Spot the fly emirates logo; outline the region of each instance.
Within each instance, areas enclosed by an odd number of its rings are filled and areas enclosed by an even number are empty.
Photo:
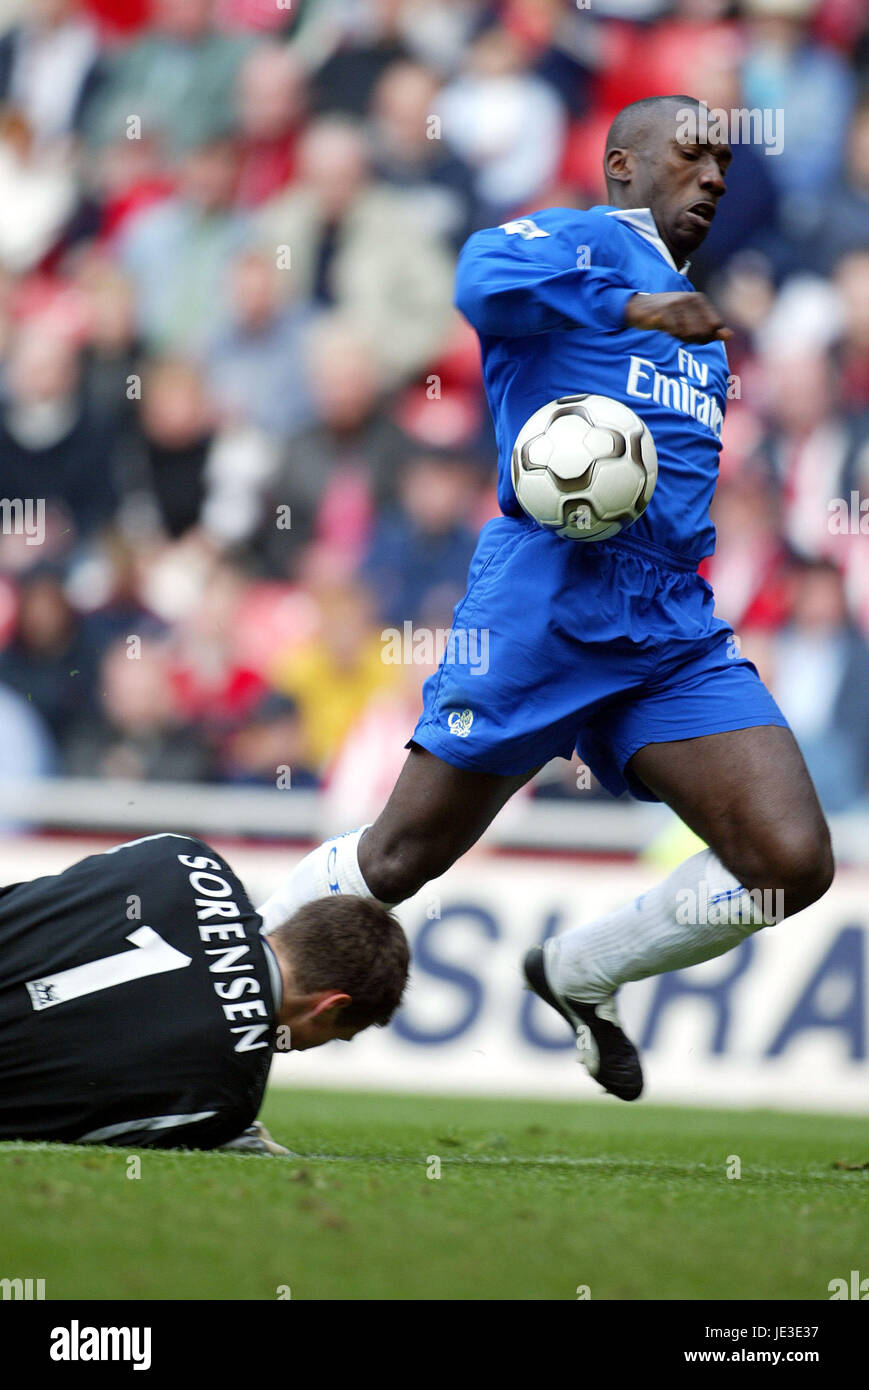
[[[674,376],[660,371],[653,361],[631,354],[626,390],[628,396],[644,401],[649,401],[691,416],[710,429],[715,436],[720,439],[723,425],[723,413],[713,394],[707,390],[709,371],[709,364],[699,361],[683,347],[678,352],[679,376]]]

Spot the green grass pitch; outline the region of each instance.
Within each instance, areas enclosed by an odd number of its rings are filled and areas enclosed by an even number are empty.
[[[47,1298],[208,1299],[291,1299],[572,1299],[587,1285],[592,1299],[829,1299],[828,1281],[869,1269],[869,1169],[837,1167],[869,1161],[869,1129],[860,1118],[579,1103],[274,1090],[270,1092],[263,1117],[275,1136],[302,1155],[299,1159],[17,1144],[0,1144],[0,1277],[43,1277]],[[141,1177],[127,1177],[135,1153],[141,1157]]]

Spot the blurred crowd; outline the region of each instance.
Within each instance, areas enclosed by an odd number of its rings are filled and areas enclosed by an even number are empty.
[[[736,330],[729,349],[733,382],[715,511],[719,548],[704,568],[727,618],[792,722],[828,810],[850,809],[869,793],[869,10],[862,0],[78,0],[0,0],[0,778],[49,773],[304,787],[321,786],[360,816],[377,809],[403,759],[432,652],[403,664],[383,661],[383,629],[446,630],[481,526],[494,512],[494,448],[473,333],[450,305],[455,253],[470,231],[553,204],[605,203],[600,164],[604,131],[621,105],[659,91],[689,92],[715,108],[785,111],[781,152],[737,143],[726,198],[691,273]],[[536,795],[595,796],[575,765],[542,776]]]

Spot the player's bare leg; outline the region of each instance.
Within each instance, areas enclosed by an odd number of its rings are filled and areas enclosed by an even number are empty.
[[[811,904],[831,886],[834,865],[828,827],[802,756],[790,730],[776,726],[761,726],[677,742],[647,745],[631,758],[630,766],[640,779],[707,843],[720,860],[747,889],[781,892],[784,916],[790,916]]]
[[[802,909],[826,891],[833,873],[829,834],[802,757],[789,730],[766,726],[647,746],[631,759],[630,769],[711,846],[689,859],[663,882],[623,908],[547,941],[545,961],[540,947],[529,952],[524,966],[529,985],[564,1016],[578,1036],[581,1059],[603,1087],[624,1099],[635,1099],[643,1089],[639,1056],[622,1031],[613,999],[620,984],[699,963],[732,949],[755,930]],[[509,778],[457,769],[421,748],[413,748],[385,809],[374,825],[330,841],[310,854],[261,910],[267,927],[304,901],[331,891],[352,892],[390,903],[399,902],[450,868],[477,840],[506,801],[533,773]]]
[[[392,904],[411,896],[429,881],[441,875],[476,842],[505,803],[534,773],[508,777],[458,769],[418,746],[413,748],[383,812],[373,825],[326,842],[303,860],[260,910],[267,930],[286,918],[302,902],[333,891],[350,892]],[[577,1034],[582,1059],[602,1086],[625,1100],[635,1099],[642,1089],[642,1075],[636,1050],[621,1030],[613,1000],[565,1002],[554,997],[541,973],[526,961],[528,985],[560,1011]]]
[[[475,844],[507,801],[535,774],[536,768],[521,776],[501,776],[454,767],[421,747],[413,746],[384,810],[359,842],[359,865],[372,893],[382,901],[394,903],[411,896],[432,879],[440,876]]]
[[[568,1018],[591,1005],[606,1018],[619,985],[702,962],[735,947],[748,935],[808,906],[826,891],[833,877],[833,862],[828,829],[801,755],[789,729],[763,726],[669,743],[647,745],[630,760],[630,769],[710,845],[681,865],[664,881],[623,908],[547,942],[545,957],[538,947],[525,961],[532,987]],[[622,1088],[606,1086],[626,1099],[632,1074],[642,1087],[638,1058],[635,1068],[620,1042],[616,1069],[628,1077]],[[606,1084],[593,1048],[582,1060]]]
[[[374,824],[328,840],[304,858],[259,909],[267,932],[282,922],[304,903],[333,892],[350,893],[394,905],[413,895],[428,882],[442,874],[476,842],[512,795],[534,775],[536,768],[518,776],[502,776],[457,768],[414,744],[385,807]]]

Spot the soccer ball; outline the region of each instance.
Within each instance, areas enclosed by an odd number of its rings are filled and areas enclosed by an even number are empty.
[[[599,542],[629,527],[647,508],[657,481],[657,453],[650,430],[631,408],[602,395],[581,394],[553,400],[536,411],[521,429],[512,452],[512,480],[518,501],[527,515],[562,538]]]

